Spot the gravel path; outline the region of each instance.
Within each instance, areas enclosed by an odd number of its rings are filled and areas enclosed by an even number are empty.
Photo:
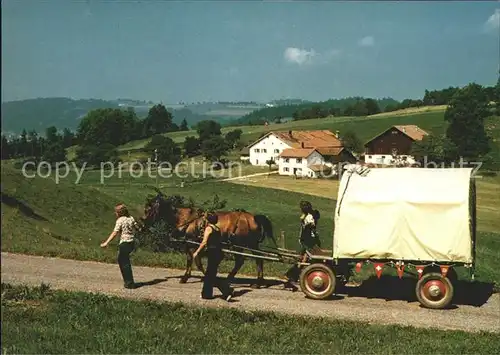
[[[270,171],[272,172],[256,173],[242,176],[238,176],[229,178],[221,179],[220,181],[224,182],[225,181],[241,180],[246,179],[252,177],[254,177],[266,175],[276,174],[279,172],[277,171]]]
[[[174,302],[178,301],[195,305],[221,308],[228,307],[251,311],[256,310],[264,310],[296,315],[315,316],[354,320],[382,324],[395,324],[429,328],[436,328],[452,330],[500,332],[500,294],[494,294],[480,307],[460,305],[454,309],[437,311],[421,308],[417,302],[397,301],[387,301],[383,299],[360,297],[345,297],[333,300],[319,301],[306,299],[303,293],[284,290],[281,283],[264,289],[252,289],[245,284],[235,285],[237,295],[232,302],[226,302],[221,299],[207,300],[200,299],[201,284],[199,277],[194,277],[185,284],[179,284],[179,277],[183,274],[183,270],[172,270],[160,268],[134,267],[135,282],[144,282],[148,284],[134,290],[128,290],[123,288],[118,265],[6,253],[2,253],[1,267],[2,282],[39,286],[43,282],[55,289],[105,293],[127,298],[141,298]]]

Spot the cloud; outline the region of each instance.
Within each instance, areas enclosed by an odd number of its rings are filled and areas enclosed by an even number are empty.
[[[313,58],[318,54],[312,49],[310,51],[293,47],[289,47],[284,51],[284,56],[285,60],[291,63],[295,63],[301,65],[309,63],[311,63]]]
[[[293,47],[288,47],[284,52],[284,57],[286,61],[292,63],[300,65],[325,64],[338,57],[342,52],[341,50],[337,49],[332,49],[327,51],[323,53],[318,52],[313,49],[309,50],[301,49]]]
[[[496,9],[494,13],[490,16],[484,24],[484,30],[489,32],[490,31],[498,29],[500,26],[500,9]]]
[[[364,37],[358,41],[358,45],[360,46],[367,47],[374,46],[375,44],[375,40],[373,36],[368,36]]]

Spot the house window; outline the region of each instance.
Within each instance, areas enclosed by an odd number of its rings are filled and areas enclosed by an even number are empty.
[[[302,159],[301,158],[297,158],[296,161],[296,162],[300,164],[301,162],[302,164]]]
[[[256,160],[256,164],[260,163],[259,162],[257,158]]]
[[[287,163],[289,163],[289,158],[284,158],[284,162]]]
[[[285,172],[288,172],[289,170],[288,166],[287,168],[286,166],[284,169]]]
[[[397,132],[398,131],[394,130],[390,133],[393,134],[397,134]]]
[[[260,151],[260,149],[254,149],[255,154],[256,153],[259,153]]]
[[[274,152],[275,153],[279,153],[279,149],[275,149]]]
[[[387,157],[383,156],[382,155],[381,159],[385,159]]]
[[[262,149],[263,154],[264,153],[267,153],[267,149]]]
[[[373,157],[370,155],[367,157],[370,159]]]

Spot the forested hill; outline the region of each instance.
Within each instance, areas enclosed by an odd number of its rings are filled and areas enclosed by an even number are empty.
[[[139,118],[147,116],[149,110],[155,103],[128,99],[120,99],[112,101],[96,99],[80,99],[62,98],[40,98],[6,102],[1,104],[2,126],[2,133],[13,133],[18,134],[24,129],[29,131],[34,130],[39,133],[43,133],[48,127],[53,126],[60,130],[67,128],[75,132],[81,119],[91,110],[102,108],[118,108],[127,109],[127,107],[133,108]],[[200,121],[207,119],[207,116],[196,113],[184,107],[179,108],[166,108],[172,113],[174,122],[180,124],[184,118],[191,125],[195,124]]]
[[[296,120],[312,118],[324,117],[332,115],[337,116],[341,115],[352,116],[362,116],[381,112],[394,109],[401,105],[401,103],[391,98],[376,99],[357,97],[350,97],[341,99],[332,99],[320,102],[304,102],[290,103],[283,105],[272,107],[268,107],[256,110],[238,119],[233,121],[233,125],[256,125],[264,123],[266,121],[271,122],[279,120],[292,118]]]

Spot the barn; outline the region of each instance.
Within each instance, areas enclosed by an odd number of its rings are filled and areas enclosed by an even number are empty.
[[[395,125],[366,142],[364,146],[365,147],[364,160],[366,164],[389,165],[395,165],[397,161],[409,164],[414,164],[415,162],[414,158],[411,153],[412,144],[416,141],[421,141],[428,133],[416,125]]]

